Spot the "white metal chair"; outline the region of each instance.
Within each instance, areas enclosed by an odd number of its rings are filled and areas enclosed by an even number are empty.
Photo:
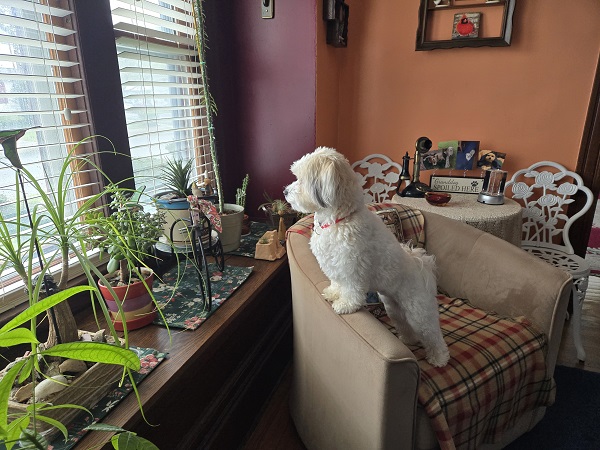
[[[380,202],[390,201],[395,193],[402,170],[401,165],[393,161],[387,156],[380,154],[372,154],[367,156],[363,159],[355,162],[352,166],[363,188],[365,203]]]
[[[574,339],[578,359],[584,362],[586,355],[581,340],[581,323],[582,305],[586,294],[590,272],[589,263],[575,254],[569,238],[569,231],[573,223],[588,211],[593,201],[592,191],[584,185],[581,176],[568,170],[560,164],[548,161],[541,161],[530,166],[529,168],[517,171],[506,185],[506,190],[512,189],[512,198],[523,205],[522,248],[572,275],[573,279],[572,295],[573,301],[573,317]],[[581,191],[587,196],[585,205],[571,217],[567,216],[567,207],[575,201],[570,197]]]

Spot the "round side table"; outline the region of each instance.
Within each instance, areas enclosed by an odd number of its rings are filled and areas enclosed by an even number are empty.
[[[452,199],[444,206],[432,206],[424,198],[402,197],[396,194],[391,201],[424,211],[435,213],[466,223],[500,238],[517,246],[521,247],[522,208],[517,202],[509,198],[505,198],[505,203],[501,205],[489,205],[477,202],[477,194],[468,194],[452,193]]]

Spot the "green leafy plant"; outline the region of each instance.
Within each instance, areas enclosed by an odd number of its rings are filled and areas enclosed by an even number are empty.
[[[291,214],[297,214],[295,210],[292,209],[291,205],[284,200],[280,199],[272,199],[270,195],[265,192],[263,195],[266,201],[266,202],[259,205],[258,209],[270,213],[278,215]]]
[[[107,187],[106,192],[113,198],[110,207],[113,212],[108,217],[101,214],[89,218],[87,222],[93,234],[89,242],[94,246],[107,251],[110,257],[107,266],[109,274],[119,271],[118,281],[120,285],[128,285],[132,280],[132,272],[138,280],[143,278],[140,273],[140,267],[147,267],[148,258],[154,258],[152,248],[163,234],[164,214],[160,209],[153,213],[145,212],[140,202],[142,191],[128,191],[113,184]]]
[[[89,195],[71,208],[67,208],[75,185],[74,178],[78,172],[94,169],[106,176],[95,163],[94,155],[79,154],[77,147],[94,137],[81,141],[64,158],[52,185],[47,185],[20,163],[16,142],[27,130],[0,131],[0,141],[9,164],[0,159],[0,163],[14,170],[14,212],[4,207],[0,212],[0,272],[10,268],[16,271],[24,283],[28,306],[23,312],[0,329],[0,347],[26,344],[31,346],[31,351],[7,369],[0,383],[0,440],[10,449],[19,438],[37,448],[44,448],[36,431],[38,421],[49,423],[65,434],[65,426],[58,421],[44,415],[46,411],[63,408],[86,409],[79,405],[50,405],[33,401],[22,414],[8,414],[8,401],[14,381],[22,382],[31,376],[35,384],[36,374],[44,378],[48,362],[54,358],[69,358],[109,364],[120,364],[128,371],[139,369],[139,360],[135,352],[128,350],[129,337],[125,328],[123,348],[113,345],[79,341],[77,327],[67,299],[75,294],[88,295],[93,305],[98,304],[115,342],[120,342],[111,320],[109,312],[96,284],[97,279],[108,285],[105,275],[97,266],[98,262],[87,246],[92,228],[92,222],[102,217],[106,224],[104,199],[107,193],[114,193],[115,187]],[[88,286],[66,289],[69,278],[69,259],[77,259],[88,281]],[[36,335],[37,316],[46,313],[49,318],[49,337],[45,343],[40,343]],[[130,262],[137,261],[140,254],[132,252],[128,240],[124,239],[119,243]],[[32,209],[22,207],[25,202],[25,183],[36,202]],[[54,283],[48,270],[57,263],[61,270],[59,283]],[[40,248],[56,249],[41,254]],[[20,327],[29,320],[29,328]],[[140,401],[135,385],[136,398]],[[26,431],[28,427],[33,428],[31,432]],[[94,305],[94,314],[98,311]]]
[[[246,200],[247,189],[249,181],[249,174],[246,174],[242,182],[242,186],[236,190],[236,204],[244,208],[245,208]]]
[[[100,363],[121,365],[125,371],[140,370],[140,362],[136,353],[131,350],[110,344],[91,342],[70,342],[56,345],[48,349],[42,349],[36,334],[36,317],[79,293],[93,290],[93,286],[80,286],[64,290],[34,303],[28,308],[0,328],[0,346],[5,347],[27,344],[31,345],[31,350],[8,370],[0,381],[0,438],[9,450],[18,442],[25,441],[37,445],[33,448],[40,448],[40,437],[34,432],[23,433],[31,424],[35,430],[37,421],[45,422],[58,428],[66,439],[68,430],[62,423],[46,415],[46,411],[64,408],[73,408],[86,409],[76,405],[52,405],[44,403],[38,403],[34,396],[32,406],[20,414],[8,414],[8,401],[15,381],[21,383],[30,378],[34,384],[38,381],[36,374],[43,373],[39,361],[49,357],[62,357]],[[21,326],[28,323],[29,328]]]
[[[185,162],[182,160],[168,159],[159,178],[166,183],[168,189],[177,194],[179,198],[184,198],[192,193],[191,184],[192,186],[192,180],[193,158]]]

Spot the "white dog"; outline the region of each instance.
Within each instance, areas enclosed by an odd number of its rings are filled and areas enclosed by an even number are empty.
[[[291,169],[297,180],[285,188],[284,195],[294,209],[304,213],[314,213],[314,227],[310,242],[310,247],[324,273],[332,282],[324,291],[325,298],[330,301],[335,312],[341,314],[353,313],[365,304],[367,291],[377,291],[402,341],[409,344],[418,341],[425,347],[428,363],[440,367],[446,365],[449,359],[449,353],[440,329],[438,307],[436,297],[437,289],[434,271],[434,256],[426,255],[423,249],[414,249],[398,242],[393,234],[387,229],[382,220],[368,209],[364,203],[362,190],[354,172],[345,157],[332,148],[320,147],[292,164]]]

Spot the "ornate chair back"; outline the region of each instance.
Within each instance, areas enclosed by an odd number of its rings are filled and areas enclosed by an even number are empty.
[[[592,191],[584,185],[582,179],[577,173],[569,171],[558,163],[547,161],[540,161],[525,169],[517,171],[506,185],[506,191],[510,191],[514,200],[522,204],[523,210],[522,247],[544,247],[570,254],[574,253],[569,237],[569,232],[573,223],[589,210],[593,201]],[[568,206],[575,201],[572,197],[578,192],[583,192],[586,196],[586,203],[581,209],[571,216],[567,215]]]
[[[379,203],[391,200],[397,188],[402,169],[401,165],[393,161],[387,156],[380,154],[372,154],[352,164],[352,167],[363,188],[365,203],[371,203],[375,202]]]

